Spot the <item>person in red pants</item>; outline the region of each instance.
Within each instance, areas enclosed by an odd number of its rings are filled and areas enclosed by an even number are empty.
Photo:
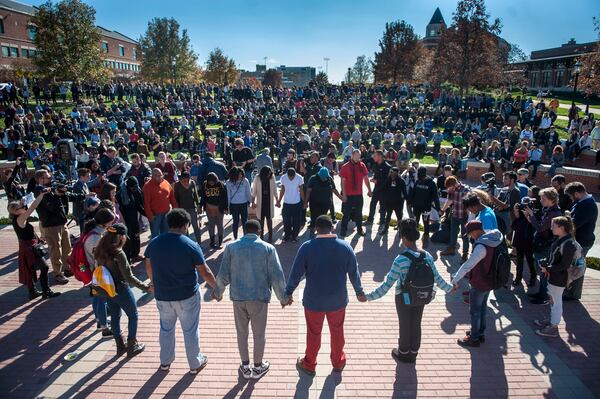
[[[294,262],[286,288],[286,296],[290,298],[304,276],[306,278],[303,301],[307,326],[307,344],[304,357],[297,360],[297,368],[310,376],[314,376],[317,363],[317,357],[321,344],[321,335],[324,319],[327,318],[331,337],[331,362],[335,371],[340,372],[344,369],[346,363],[344,329],[345,309],[349,301],[347,289],[347,278],[349,278],[360,302],[366,301],[360,278],[356,257],[352,248],[349,244],[332,233],[333,225],[331,218],[327,215],[321,215],[316,220],[315,225],[317,232],[316,238],[305,242],[299,249]]]

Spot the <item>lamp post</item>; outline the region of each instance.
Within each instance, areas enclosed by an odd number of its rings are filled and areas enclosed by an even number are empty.
[[[580,60],[578,58],[575,63],[574,68],[575,78],[573,91],[572,100],[572,107],[576,106],[575,105],[575,97],[577,89],[578,82],[578,78],[581,71],[582,64]]]

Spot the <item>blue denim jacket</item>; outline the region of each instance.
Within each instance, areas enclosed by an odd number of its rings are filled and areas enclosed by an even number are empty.
[[[275,247],[261,240],[254,234],[247,234],[238,240],[230,244],[225,248],[219,272],[217,278],[217,287],[214,292],[217,297],[221,297],[226,286],[230,284],[230,300],[235,301],[249,301],[270,302],[272,288],[280,302],[286,301],[285,288],[285,280],[282,268]]]

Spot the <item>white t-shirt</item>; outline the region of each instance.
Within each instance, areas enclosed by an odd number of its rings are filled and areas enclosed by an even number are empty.
[[[287,174],[285,174],[280,178],[280,182],[283,187],[285,187],[285,191],[283,201],[286,204],[296,204],[301,201],[300,188],[303,184],[303,178],[297,173],[291,181]]]

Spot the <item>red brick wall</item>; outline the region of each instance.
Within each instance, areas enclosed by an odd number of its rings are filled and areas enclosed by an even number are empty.
[[[592,170],[588,172],[583,170],[578,170],[574,168],[564,169],[560,168],[556,170],[556,174],[563,174],[567,182],[578,181],[584,184],[588,192],[595,194],[600,193],[600,171],[596,170]],[[483,163],[469,162],[466,173],[466,177],[468,181],[479,182],[481,179],[481,175],[488,171],[488,165]],[[546,172],[548,168],[547,166],[540,166],[535,179],[529,178],[532,183],[541,187],[550,187],[550,179]],[[502,177],[502,170],[498,167],[496,170],[496,178],[500,181]]]
[[[19,13],[6,9],[0,9],[0,14],[3,18],[4,26],[4,34],[0,34],[0,44],[19,48],[19,58],[2,57],[0,52],[0,65],[24,69],[31,68],[32,64],[31,60],[27,58],[22,58],[22,48],[34,48],[34,44],[29,38],[29,34],[28,29],[31,16],[26,14]],[[141,64],[141,51],[138,45],[128,42],[122,41],[102,35],[101,41],[98,46],[102,46],[102,41],[106,41],[109,46],[109,53],[104,53],[104,58],[113,61],[132,64]],[[140,73],[132,70],[121,69],[114,69],[115,74],[120,75],[132,75]],[[121,57],[119,51],[119,44],[125,48],[125,56]],[[135,46],[138,51],[138,59],[134,61],[133,50]]]

